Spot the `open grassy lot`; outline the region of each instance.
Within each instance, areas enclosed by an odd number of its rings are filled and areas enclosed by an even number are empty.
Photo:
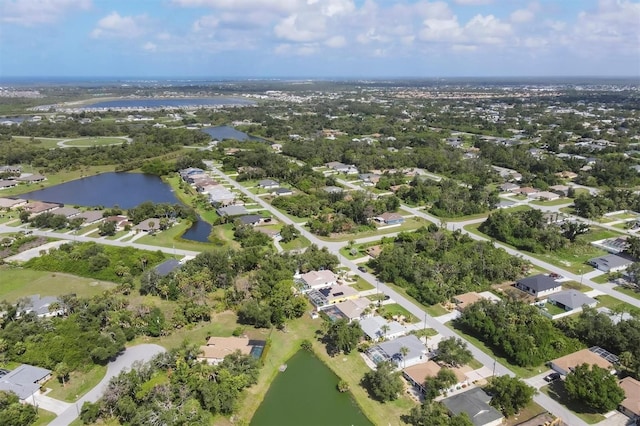
[[[592,281],[599,284],[604,284],[608,282],[609,282],[609,275],[605,273],[606,274],[603,274],[593,278],[591,278],[591,282]]]
[[[359,291],[366,291],[375,288],[374,286],[359,276],[357,276],[357,279],[355,283],[349,286]]]
[[[567,282],[562,282],[562,286],[563,290],[574,289],[572,290],[577,290],[581,292],[586,292],[591,290],[591,288],[578,282],[574,281],[565,281]]]
[[[638,309],[633,306],[627,303],[613,297],[609,295],[602,295],[594,297],[598,302],[597,308],[606,307],[613,310],[617,307],[624,307],[626,312],[636,311]]]
[[[515,426],[519,424],[535,417],[547,411],[542,406],[532,401],[526,406],[515,415],[508,418],[504,421],[503,425],[508,426]]]
[[[562,205],[569,204],[573,203],[573,199],[569,198],[559,198],[559,199],[547,201],[542,201],[536,200],[537,201],[532,201],[529,203],[533,205],[546,206],[557,206]]]
[[[483,352],[493,357],[501,364],[508,368],[521,378],[529,378],[541,373],[547,368],[542,365],[533,367],[522,367],[512,364],[505,358],[495,353],[487,346],[482,341],[460,329],[454,322],[448,322],[444,325],[454,330]]]
[[[152,235],[147,235],[135,241],[137,243],[172,248],[196,251],[202,251],[213,245],[210,244],[186,240],[179,237],[188,230],[191,225],[191,223],[187,221],[183,221],[162,232],[157,232]]]
[[[411,231],[427,225],[431,223],[419,217],[412,217],[406,219],[403,224],[399,226],[385,227],[383,229],[379,229],[350,234],[341,234],[334,237],[328,237],[318,236],[319,239],[330,241],[347,241],[379,235],[384,236],[382,235],[393,233]]]
[[[633,297],[637,299],[640,299],[640,291],[629,288],[622,286],[618,286],[614,287],[614,289],[619,292],[623,293],[629,296]]]
[[[121,144],[127,141],[123,138],[117,137],[88,137],[84,138],[80,138],[68,140],[65,143],[66,146],[81,147],[86,147],[106,145]]]
[[[311,243],[306,237],[300,236],[286,243],[280,242],[281,247],[286,251],[295,250],[299,250],[310,246]]]
[[[403,307],[397,303],[389,304],[383,305],[379,310],[379,314],[382,308],[384,315],[388,314],[399,317],[402,316],[404,317],[406,322],[413,323],[421,321],[413,315]]]
[[[549,396],[563,405],[579,417],[588,424],[594,424],[606,419],[602,414],[591,412],[584,404],[579,401],[570,400],[564,386],[564,382],[560,380],[556,380],[556,381],[548,385],[543,386],[540,390],[543,393]]]
[[[55,377],[48,382],[45,386],[52,389],[48,396],[68,402],[73,402],[77,400],[94,387],[105,377],[107,366],[94,365],[86,371],[78,371],[71,373],[69,379],[64,386]]]
[[[43,296],[56,296],[65,294],[74,293],[82,297],[88,297],[100,294],[104,291],[116,287],[115,283],[95,280],[62,273],[54,272],[38,271],[12,266],[4,265],[0,267],[0,299],[4,299],[8,301],[13,302],[20,298],[36,294]]]
[[[25,144],[25,146],[30,146],[42,148],[53,149],[58,147],[57,143],[64,139],[54,138],[46,138],[42,137],[34,138],[32,141],[30,136],[13,136],[12,139],[16,141],[21,142]]]
[[[40,408],[39,407],[37,411],[38,415],[34,424],[33,422],[33,426],[42,426],[47,425],[56,418],[56,414]]]

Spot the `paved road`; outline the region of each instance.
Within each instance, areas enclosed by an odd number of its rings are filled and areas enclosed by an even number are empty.
[[[120,372],[128,370],[136,361],[146,362],[158,354],[165,351],[163,347],[153,344],[142,344],[128,348],[117,358],[108,364],[106,376],[97,385],[74,404],[73,404],[52,421],[48,426],[67,426],[77,418],[84,402],[95,402],[101,397],[111,378],[117,376]]]
[[[95,238],[65,233],[61,233],[29,229],[33,235],[42,236],[57,239],[82,242],[96,242],[102,244],[120,247],[132,247],[143,250],[152,251],[161,251],[165,253],[183,256],[196,256],[200,252],[194,251],[177,249],[165,247],[155,246],[115,240],[111,240],[104,238]],[[5,233],[14,233],[23,230],[19,227],[12,227],[5,225],[0,225],[0,234]]]

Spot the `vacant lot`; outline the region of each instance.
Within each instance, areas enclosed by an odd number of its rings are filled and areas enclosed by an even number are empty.
[[[0,266],[0,274],[3,278],[0,281],[0,299],[4,299],[10,302],[13,302],[20,298],[36,294],[43,296],[55,296],[74,293],[82,297],[88,297],[99,294],[106,290],[113,288],[117,285],[111,282],[97,281],[92,279],[79,277],[69,274],[48,272],[44,271],[36,271],[19,267],[4,266]]]

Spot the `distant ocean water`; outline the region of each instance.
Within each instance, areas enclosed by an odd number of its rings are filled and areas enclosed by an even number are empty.
[[[84,108],[152,108],[173,107],[213,106],[230,105],[251,105],[255,102],[249,100],[227,97],[217,97],[213,98],[151,98],[129,99],[121,99],[106,101],[102,101],[85,105]]]

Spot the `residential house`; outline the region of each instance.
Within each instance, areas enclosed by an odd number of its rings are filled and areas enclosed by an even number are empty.
[[[83,219],[83,226],[84,226],[102,221],[104,219],[102,210],[91,210],[83,212],[74,217],[78,218]]]
[[[343,192],[343,190],[341,187],[333,186],[326,186],[322,188],[322,190],[330,194],[339,193]]]
[[[366,337],[370,340],[375,342],[386,339],[391,340],[407,334],[407,329],[402,325],[396,321],[389,321],[382,317],[377,315],[375,315],[369,318],[366,318],[360,321],[360,325]]]
[[[257,227],[255,230],[268,236],[273,239],[279,238],[281,234],[279,230],[275,229],[271,229],[262,227]]]
[[[382,250],[383,250],[381,245],[373,245],[375,246],[371,246],[366,249],[366,253],[371,257],[373,258],[377,258],[382,252]]]
[[[185,169],[179,170],[179,174],[183,180],[187,180],[188,177],[192,175],[199,174],[204,174],[204,170],[203,169],[190,167]]]
[[[601,313],[609,317],[611,321],[615,324],[617,324],[622,321],[632,320],[634,317],[630,313],[622,311],[623,312],[614,312],[609,308],[605,307],[601,307],[597,309],[597,313]]]
[[[153,232],[157,230],[159,230],[160,219],[158,218],[148,218],[133,227],[134,230],[142,232]]]
[[[222,185],[217,185],[216,187],[207,187],[207,193],[212,204],[217,207],[222,206],[226,206],[234,204],[236,198],[235,194]]]
[[[243,225],[249,225],[254,226],[262,222],[263,218],[259,215],[245,215],[237,218],[238,221]]]
[[[404,217],[401,215],[397,213],[391,212],[386,212],[374,218],[377,222],[383,223],[387,225],[391,225],[402,224],[404,221]]]
[[[18,185],[18,182],[15,180],[0,180],[0,189],[4,189],[14,187]]]
[[[68,219],[74,218],[74,217],[78,216],[81,212],[81,210],[71,207],[61,207],[59,208],[54,210],[53,212],[55,215],[59,215],[63,216]]]
[[[243,206],[239,205],[230,205],[232,206],[221,207],[216,210],[217,214],[222,217],[230,217],[247,215],[249,213],[247,209]]]
[[[516,184],[508,182],[503,184],[499,187],[501,191],[502,192],[514,192],[520,189],[520,186]]]
[[[361,174],[360,173],[359,178],[363,183],[363,185],[368,186],[375,186],[378,182],[379,181],[381,176],[377,174],[371,173],[364,173],[366,174]]]
[[[456,305],[456,309],[462,312],[469,306],[485,298],[483,296],[475,292],[470,292],[459,295],[453,297],[454,302]]]
[[[42,384],[51,378],[51,371],[46,369],[25,364],[23,364],[6,374],[0,377],[0,391],[14,392],[23,403],[27,402],[30,397],[40,390]]]
[[[226,356],[238,351],[244,355],[252,355],[257,358],[259,358],[258,352],[263,352],[260,350],[256,351],[256,347],[264,347],[264,342],[252,340],[245,336],[239,337],[209,337],[206,345],[200,347],[201,355],[197,357],[197,361],[205,361],[211,365],[216,365],[222,362]]]
[[[538,192],[527,194],[528,198],[546,201],[552,201],[556,200],[560,198],[560,197],[561,196],[554,192],[544,191],[540,191]]]
[[[38,174],[28,174],[30,175],[21,176],[15,179],[18,181],[28,183],[32,183],[41,182],[47,179],[46,178],[46,177],[42,175]]]
[[[348,300],[335,304],[335,307],[342,315],[345,318],[349,321],[357,320],[361,320],[372,316],[372,312],[370,308],[371,301],[365,298],[358,298],[354,299]]]
[[[31,212],[31,215],[38,215],[44,213],[53,211],[53,210],[61,207],[64,205],[57,203],[50,203],[38,201],[29,201],[24,207],[25,211]]]
[[[611,254],[590,259],[588,263],[599,270],[609,273],[610,272],[618,272],[624,270],[634,263],[632,259],[615,254]]]
[[[547,275],[540,274],[520,279],[516,282],[515,287],[530,294],[535,297],[538,298],[557,292],[561,290],[562,285],[553,278]]]
[[[33,313],[38,317],[45,318],[63,315],[65,311],[58,298],[53,296],[48,296],[42,297],[38,294],[34,295],[28,296],[25,301],[20,310],[19,315],[23,315],[29,313]],[[55,304],[59,304],[55,309],[50,307]]]
[[[567,197],[569,192],[570,187],[566,185],[554,185],[549,187],[549,190],[560,195],[560,196]]]
[[[9,165],[2,165],[4,166],[0,166],[0,173],[11,173],[9,174],[19,175],[22,171],[21,166]]]
[[[565,376],[577,366],[583,364],[596,365],[599,367],[607,369],[613,369],[613,363],[597,354],[590,349],[584,349],[550,361],[550,367],[555,371]]]
[[[318,289],[328,287],[332,285],[337,283],[337,277],[332,271],[328,270],[323,270],[319,271],[310,271],[300,276],[298,280],[297,280],[301,287],[302,291],[306,291],[314,289]]]
[[[14,209],[23,206],[27,204],[27,200],[18,198],[0,198],[0,209]]]
[[[264,180],[260,180],[257,184],[258,187],[264,189],[274,189],[279,187],[280,185],[277,181],[269,179],[262,179]]]
[[[293,195],[293,191],[289,188],[285,188],[279,187],[281,188],[276,188],[275,190],[271,192],[271,195],[276,196],[284,196]]]
[[[465,392],[446,398],[441,401],[453,415],[457,415],[466,413],[474,426],[497,426],[503,423],[504,417],[497,409],[490,405],[491,397],[481,387],[475,387]]]
[[[419,363],[403,369],[402,374],[410,383],[422,393],[426,393],[425,383],[425,379],[430,378],[435,378],[442,367],[431,359],[425,363]],[[471,382],[466,373],[473,370],[468,366],[461,366],[463,367],[451,368],[456,377],[457,382],[444,391],[446,393],[451,392],[464,386],[469,386]]]
[[[620,404],[619,411],[631,418],[632,420],[636,420],[640,419],[640,382],[632,377],[629,376],[619,381],[619,386],[624,390],[625,398]]]
[[[335,283],[328,287],[318,289],[314,289],[308,292],[307,291],[307,296],[312,304],[319,310],[347,300],[357,299],[359,296],[359,292],[353,288],[347,285],[336,284]]]
[[[339,162],[331,162],[326,164],[326,166],[334,170],[339,173],[352,174],[357,174],[359,173],[357,168],[353,165],[349,165]]]
[[[554,174],[558,177],[565,179],[570,180],[574,179],[578,177],[578,174],[574,172],[570,171],[564,171]]]
[[[525,195],[529,197],[534,194],[538,193],[540,191],[536,189],[531,187],[521,187],[517,192],[522,195]]]
[[[366,354],[375,365],[384,361],[390,361],[394,363],[399,367],[405,368],[428,361],[428,353],[427,349],[420,339],[414,335],[407,335],[391,340],[381,342],[367,350]],[[403,347],[407,349],[407,354],[403,356],[402,351]]]
[[[116,215],[118,216],[110,216],[103,219],[107,222],[115,222],[116,224],[116,230],[121,230],[125,228],[126,226],[131,224],[126,216],[120,215]]]
[[[548,301],[566,311],[573,311],[578,312],[582,310],[585,305],[592,308],[596,306],[597,300],[590,297],[576,290],[572,289],[570,290],[562,291],[552,294],[548,297]]]

